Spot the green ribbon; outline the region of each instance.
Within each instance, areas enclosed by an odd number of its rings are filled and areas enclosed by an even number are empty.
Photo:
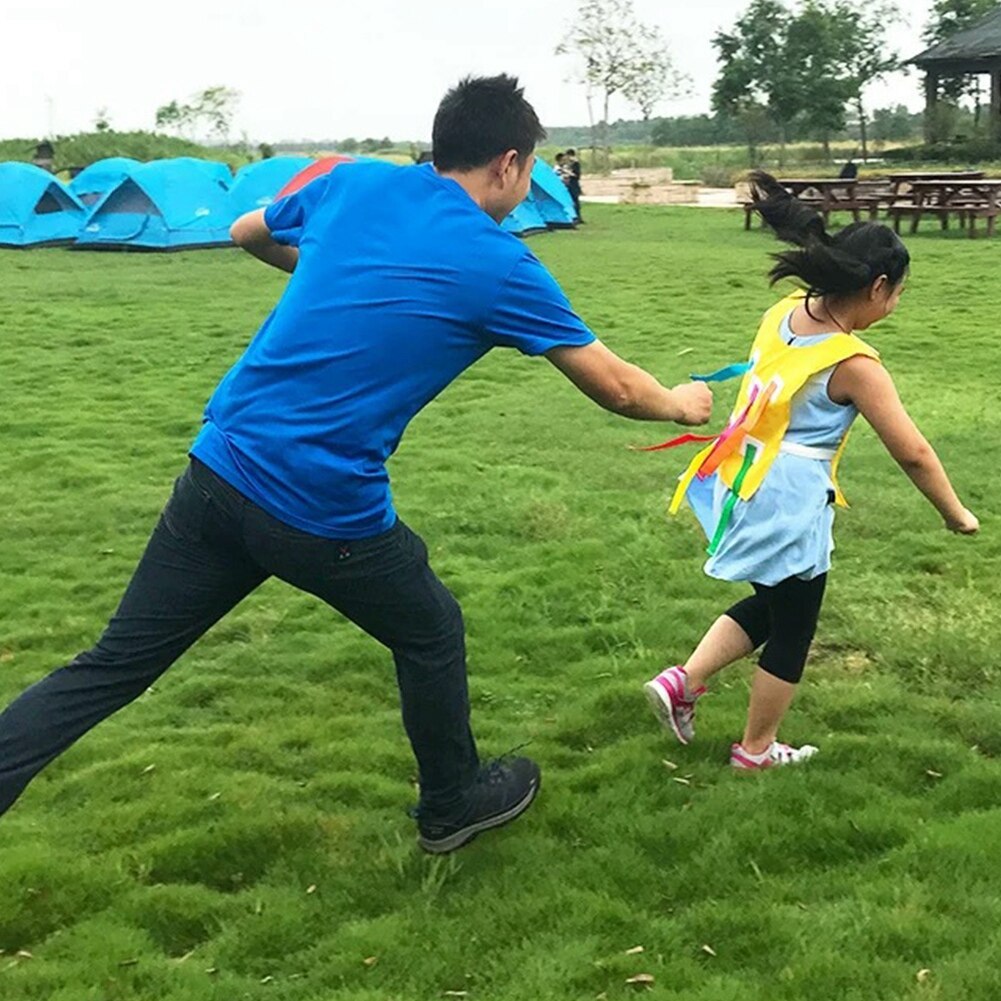
[[[712,539],[707,551],[709,556],[714,556],[718,550],[730,521],[735,507],[739,499],[739,493],[747,474],[755,459],[757,450],[753,444],[747,444],[744,461],[735,479],[723,508]]]

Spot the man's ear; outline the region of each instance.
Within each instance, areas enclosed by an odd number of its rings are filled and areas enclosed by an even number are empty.
[[[513,169],[517,171],[519,156],[517,150],[511,149],[500,156],[497,161],[498,165],[497,170],[499,176],[503,177],[509,170]]]

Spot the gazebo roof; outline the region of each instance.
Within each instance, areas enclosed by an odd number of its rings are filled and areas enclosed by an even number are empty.
[[[968,64],[968,70],[987,69],[1001,61],[1001,6],[999,8],[974,25],[955,34],[912,58],[909,62],[928,69],[933,69],[948,64],[950,68],[958,68],[956,64]]]

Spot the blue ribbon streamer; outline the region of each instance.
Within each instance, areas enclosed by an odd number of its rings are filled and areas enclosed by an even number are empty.
[[[729,365],[707,374],[691,374],[690,378],[694,381],[709,382],[720,382],[743,376],[750,371],[754,364],[751,361]]]

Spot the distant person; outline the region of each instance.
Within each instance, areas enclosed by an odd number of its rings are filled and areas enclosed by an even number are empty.
[[[570,172],[566,160],[566,154],[562,152],[556,154],[554,164],[554,169],[557,175],[564,184],[568,185],[570,177]]]
[[[582,193],[581,182],[581,165],[574,149],[567,149],[566,154],[566,162],[569,178],[566,183],[573,202],[576,220],[583,223],[580,210],[580,198]]]
[[[702,384],[669,388],[606,348],[575,313],[554,279],[525,245],[498,225],[529,193],[535,146],[545,133],[514,77],[466,78],[444,96],[433,122],[433,164],[401,168],[379,162],[345,164],[266,208],[244,216],[231,228],[235,242],[269,265],[293,274],[276,306],[209,400],[201,432],[114,616],[96,646],[27,690],[0,715],[0,813],[8,809],[39,770],[99,722],[136,698],[216,622],[272,575],[318,597],[392,651],[407,733],[418,763],[420,794],[416,816],[422,848],[445,853],[525,812],[539,790],[540,768],[524,756],[482,764],[470,728],[463,619],[458,603],[429,566],[427,545],[396,516],[385,465],[411,419],[469,366],[498,346],[545,357],[584,394],[607,409],[633,419],[703,425],[711,414],[711,392]],[[336,700],[326,740],[337,741]],[[294,680],[297,666],[292,658],[279,666]],[[122,743],[133,747],[137,735],[122,733]]]
[[[831,236],[816,212],[790,196],[769,174],[752,174],[758,212],[793,249],[777,255],[770,279],[794,278],[806,289],[779,302],[767,312],[751,350],[752,368],[746,373],[728,431],[695,458],[681,482],[687,484],[689,500],[711,540],[705,573],[720,580],[749,582],[755,591],[716,620],[684,665],[668,668],[644,686],[661,721],[684,744],[693,740],[695,708],[708,680],[724,667],[762,647],[743,735],[731,748],[730,763],[736,769],[762,769],[805,761],[818,750],[815,746],[792,747],[778,740],[778,729],[795,694],[815,632],[831,562],[834,503],[845,504],[836,480],[837,464],[850,427],[859,413],[870,423],[890,453],[941,516],[947,529],[964,535],[978,532],[978,519],[960,502],[938,457],[912,421],[876,351],[852,332],[869,328],[896,309],[909,271],[909,251],[889,227],[873,223],[856,223]],[[685,493],[681,486],[673,508]]]
[[[839,173],[839,179],[852,180],[857,179],[859,171],[858,165],[854,162],[853,158],[850,158],[842,167]]]
[[[54,166],[55,152],[53,144],[47,140],[43,140],[36,145],[32,161],[34,165],[50,173],[54,172]]]

